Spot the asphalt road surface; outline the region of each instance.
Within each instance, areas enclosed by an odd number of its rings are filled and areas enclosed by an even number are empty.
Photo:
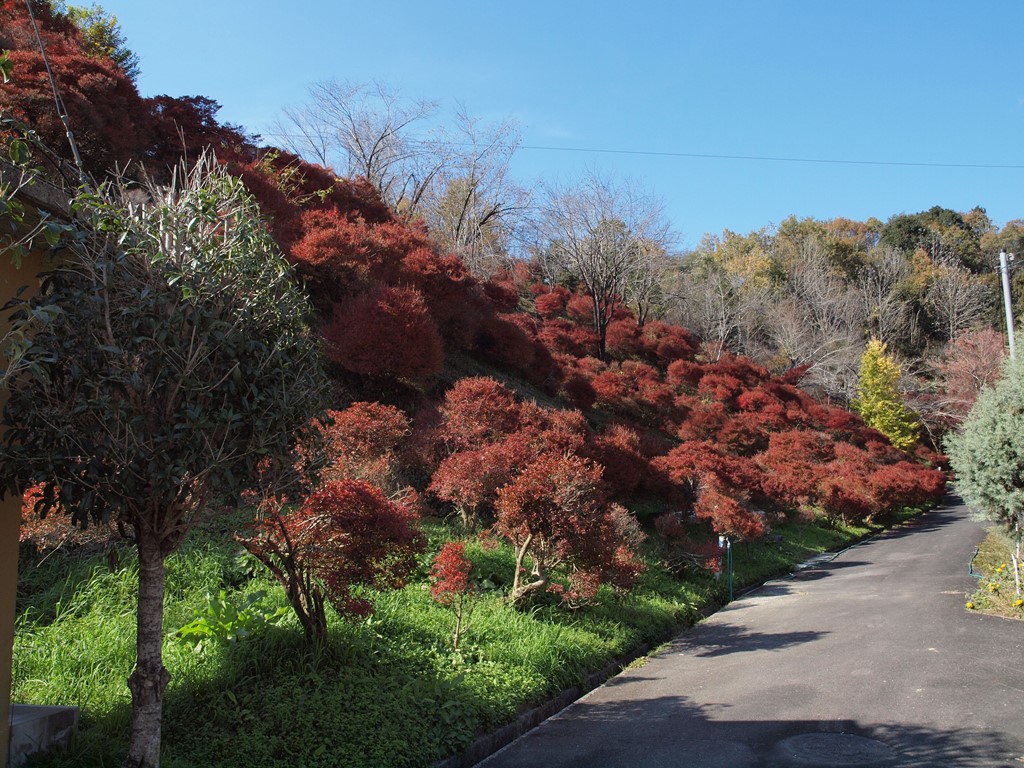
[[[745,595],[678,638],[642,666],[629,669],[481,763],[478,768],[782,768],[797,766],[893,766],[918,768],[1024,766],[1024,623],[965,611],[965,596],[976,588],[967,566],[985,531],[957,499],[907,525]]]

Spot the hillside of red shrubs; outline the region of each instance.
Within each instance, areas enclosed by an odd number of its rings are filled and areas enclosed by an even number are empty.
[[[397,217],[363,179],[344,179],[285,152],[259,148],[239,129],[215,121],[216,103],[204,98],[140,97],[132,82],[111,63],[81,53],[75,31],[43,17],[47,45],[59,82],[76,84],[64,97],[86,161],[97,178],[116,161],[160,178],[180,156],[195,157],[208,144],[259,200],[269,228],[312,298],[339,399],[332,437],[339,476],[368,479],[390,492],[411,486],[421,507],[438,515],[458,515],[467,526],[490,526],[539,564],[574,561],[582,584],[588,577],[625,578],[635,565],[619,544],[640,535],[624,509],[644,510],[644,528],[677,540],[705,540],[712,532],[754,538],[788,516],[817,512],[849,522],[882,516],[892,509],[939,499],[945,490],[940,457],[923,448],[911,457],[846,410],[817,401],[800,387],[800,368],[780,378],[743,358],[704,359],[699,340],[685,329],[655,321],[641,325],[624,305],[607,329],[607,359],[599,359],[589,296],[543,283],[528,262],[483,281],[473,276],[456,256],[439,250],[424,226]],[[0,95],[0,109],[32,125],[52,148],[64,146],[63,129],[50,110],[48,83],[18,3],[0,5],[0,48],[10,48],[15,77]],[[494,376],[458,377],[467,359]]]

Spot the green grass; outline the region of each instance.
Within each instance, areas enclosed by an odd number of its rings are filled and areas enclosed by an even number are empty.
[[[416,579],[406,589],[376,596],[376,614],[357,624],[332,616],[329,643],[320,650],[309,649],[292,614],[231,645],[208,645],[199,653],[169,636],[204,610],[209,595],[224,589],[230,599],[266,590],[269,609],[287,605],[283,592],[223,535],[204,542],[194,537],[168,560],[164,661],[172,676],[165,698],[163,764],[172,768],[247,766],[423,767],[462,750],[477,736],[514,719],[518,713],[584,681],[595,671],[645,645],[656,645],[697,618],[700,610],[725,601],[727,585],[695,570],[682,582],[653,561],[628,595],[618,595],[603,587],[595,604],[574,610],[546,601],[525,612],[515,612],[503,598],[512,577],[513,555],[507,547],[488,548],[473,540],[466,545],[483,588],[457,653],[451,650],[452,613],[432,602],[426,582],[430,557],[424,554]],[[14,653],[14,701],[27,703],[72,704],[82,708],[81,731],[70,752],[39,761],[46,766],[119,766],[126,750],[130,702],[125,682],[134,662],[134,608],[137,573],[129,550],[124,550],[118,570],[110,571],[105,558],[56,552],[41,562],[29,556],[21,563],[18,627]],[[822,551],[840,548],[870,533],[870,529],[807,524],[775,528],[783,540],[738,544],[734,551],[737,586],[761,582]],[[437,523],[426,526],[433,553],[454,533]]]
[[[1012,544],[1008,536],[998,529],[992,529],[978,547],[978,552],[972,562],[972,570],[979,578],[979,586],[975,593],[967,599],[968,610],[1020,620],[1024,620],[1024,599],[1016,591],[1012,568],[1011,552]]]

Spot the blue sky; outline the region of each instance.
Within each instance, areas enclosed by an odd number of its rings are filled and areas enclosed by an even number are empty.
[[[790,216],[863,219],[924,210],[935,204],[963,211],[980,204],[998,224],[1024,216],[1020,191],[1024,177],[1024,82],[1015,32],[1024,26],[1024,3],[903,0],[678,2],[476,1],[272,2],[265,0],[101,0],[102,5],[119,19],[130,46],[141,57],[143,95],[204,95],[222,104],[221,119],[265,135],[267,142],[283,107],[301,104],[310,83],[325,79],[387,82],[411,98],[433,99],[450,112],[461,102],[470,114],[489,119],[518,119],[523,143],[512,166],[520,183],[571,179],[587,168],[636,181],[661,199],[683,245],[695,245],[705,232],[748,232]],[[786,161],[674,155],[791,158]],[[871,161],[880,164],[796,160]],[[1003,167],[945,167],[938,164]]]

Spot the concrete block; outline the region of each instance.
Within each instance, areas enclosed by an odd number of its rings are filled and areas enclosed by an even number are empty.
[[[25,764],[29,756],[55,747],[63,748],[69,745],[77,727],[79,712],[78,707],[23,705],[11,705],[11,728],[8,761],[9,768],[18,768]]]

